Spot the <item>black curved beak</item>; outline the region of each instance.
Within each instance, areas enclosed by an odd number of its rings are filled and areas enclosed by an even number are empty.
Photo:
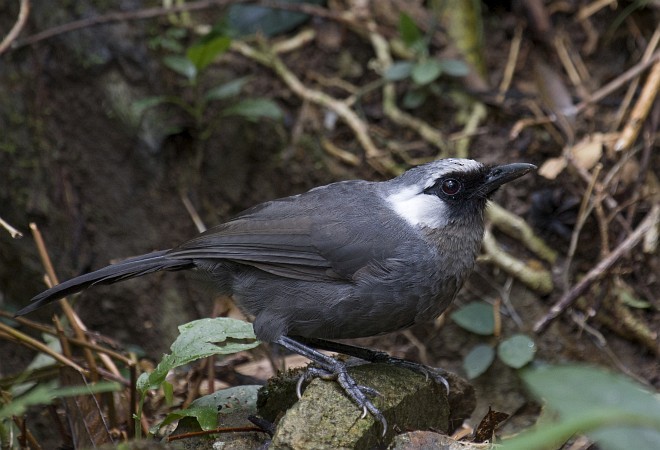
[[[490,169],[483,187],[485,194],[490,194],[492,193],[504,184],[516,179],[538,168],[535,165],[526,163],[514,163],[512,164],[495,166]]]

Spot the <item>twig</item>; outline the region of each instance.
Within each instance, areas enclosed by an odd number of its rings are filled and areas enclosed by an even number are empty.
[[[5,221],[0,217],[0,226],[9,232],[12,238],[16,238],[16,239],[24,237],[23,236],[23,234],[8,223]]]
[[[225,6],[229,4],[243,3],[247,0],[202,0],[198,1],[180,4],[166,8],[162,7],[157,7],[125,12],[113,12],[106,14],[79,20],[50,28],[28,37],[24,40],[19,42],[12,48],[20,48],[28,45],[32,45],[43,40],[49,39],[55,36],[77,30],[94,26],[116,22],[122,22],[130,20],[143,20],[176,13],[183,12],[195,11],[217,7]]]
[[[25,344],[49,356],[63,364],[87,376],[90,376],[90,372],[69,359],[56,352],[43,343],[19,331],[0,322],[0,331]]]
[[[510,212],[493,202],[490,202],[486,211],[486,217],[499,229],[511,237],[520,240],[529,250],[533,252],[539,257],[553,265],[557,258],[557,253],[549,247],[537,236],[529,225],[520,217]]]
[[[18,17],[16,22],[12,28],[6,36],[0,43],[0,55],[6,51],[10,46],[17,38],[24,26],[27,21],[29,15],[30,9],[30,0],[21,0],[19,12]]]
[[[619,129],[625,114],[637,90],[640,81],[639,78],[635,78],[628,87],[627,91],[622,100],[614,119],[612,129]],[[652,56],[660,41],[660,23],[651,38],[643,54],[641,61],[648,61]]]
[[[536,322],[533,329],[537,333],[543,331],[549,323],[557,317],[577,299],[592,283],[598,279],[627,252],[634,248],[644,236],[652,227],[657,226],[660,216],[660,205],[655,204],[645,218],[631,234],[613,251],[582,278],[571,290],[561,297],[559,301],[555,303],[547,314],[542,318]]]
[[[330,109],[336,113],[353,131],[364,150],[367,160],[371,166],[380,172],[388,173],[393,163],[374,143],[369,135],[367,124],[343,101],[337,99],[323,92],[306,87],[272,50],[257,50],[244,42],[232,41],[232,49],[246,57],[256,61],[263,65],[272,69],[294,93],[303,99]]]
[[[43,265],[46,271],[48,278],[53,285],[58,284],[58,279],[47,251],[45,243],[36,223],[30,223],[29,226],[31,230]],[[85,332],[86,328],[70,305],[66,298],[61,298],[59,302],[76,336],[80,339],[86,340]],[[96,362],[92,353],[89,349],[84,349],[83,352],[95,380],[96,378]]]
[[[447,141],[445,136],[435,128],[423,121],[401,110],[396,104],[396,95],[394,83],[389,82],[384,84],[383,89],[383,111],[388,118],[399,125],[407,127],[419,134],[424,140],[438,148],[440,152],[437,157],[445,157],[449,156],[449,150],[450,146]],[[375,24],[371,23],[370,28],[369,38],[376,54],[382,70],[387,69],[392,63],[392,59],[387,41],[379,34],[375,32]]]
[[[656,51],[647,61],[643,61],[637,64],[595,92],[588,98],[582,101],[575,106],[575,112],[578,113],[582,111],[591,104],[596,103],[618,89],[633,78],[637,76],[651,66],[660,60],[660,51]]]
[[[552,276],[548,271],[531,268],[523,262],[511,256],[500,248],[491,232],[487,230],[484,235],[483,243],[483,247],[486,257],[481,259],[494,263],[505,271],[518,279],[531,289],[545,295],[550,293],[553,289]]]

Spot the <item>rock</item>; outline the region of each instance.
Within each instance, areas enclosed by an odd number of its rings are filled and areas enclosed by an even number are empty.
[[[469,416],[475,404],[474,390],[466,381],[452,374],[446,374],[451,387],[449,400],[444,386],[411,371],[385,364],[366,364],[348,369],[358,383],[375,388],[383,395],[373,399],[375,405],[382,411],[388,422],[387,434],[382,437],[382,426],[369,414],[362,420],[362,412],[342,391],[336,383],[319,379],[314,379],[304,391],[302,398],[296,402],[295,386],[299,373],[288,373],[272,380],[260,391],[258,406],[260,415],[270,421],[279,420],[270,448],[275,449],[373,448],[386,446],[398,432],[413,430],[432,430],[447,433]]]

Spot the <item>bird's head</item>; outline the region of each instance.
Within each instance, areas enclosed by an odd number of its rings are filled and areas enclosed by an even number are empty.
[[[465,159],[443,159],[412,168],[389,182],[386,197],[387,204],[401,217],[414,226],[435,229],[443,228],[449,224],[481,222],[487,200],[499,187],[537,168],[533,164],[519,163],[495,166],[488,166],[473,160]]]

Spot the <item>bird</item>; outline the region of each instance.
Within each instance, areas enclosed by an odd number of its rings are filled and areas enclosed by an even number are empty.
[[[195,270],[206,275],[219,292],[230,296],[252,321],[255,334],[259,340],[278,344],[315,362],[300,380],[315,376],[332,376],[363,411],[363,418],[369,412],[382,423],[384,435],[388,422],[369,398],[379,394],[374,389],[359,385],[348,372],[346,364],[317,350],[330,349],[371,361],[392,362],[429,375],[423,365],[391,357],[384,352],[336,343],[331,340],[378,336],[435,319],[449,306],[473,269],[484,235],[484,214],[487,202],[499,187],[536,169],[533,164],[523,163],[488,165],[469,159],[450,158],[437,160],[411,168],[394,178],[384,181],[348,180],[314,188],[304,193],[259,204],[175,247],[131,258],[65,281],[38,294],[15,315],[24,315],[58,299],[96,285],[109,284],[161,271]],[[429,371],[436,381],[447,383],[439,373]]]

